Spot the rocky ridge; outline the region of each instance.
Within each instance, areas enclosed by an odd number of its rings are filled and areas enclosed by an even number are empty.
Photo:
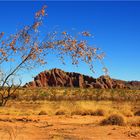
[[[34,81],[30,82],[25,84],[24,87],[71,87],[90,88],[110,89],[117,88],[122,89],[126,88],[131,89],[135,88],[136,89],[140,89],[140,81],[124,81],[120,80],[112,79],[108,76],[100,76],[100,77],[96,79],[92,77],[85,75],[79,74],[81,73],[69,72],[64,72],[63,70],[54,68],[56,69],[48,70],[47,70],[38,74],[34,79]]]

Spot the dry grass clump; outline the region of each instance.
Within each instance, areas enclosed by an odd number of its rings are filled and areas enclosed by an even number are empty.
[[[130,122],[130,125],[133,126],[140,127],[140,118],[138,118]]]
[[[137,121],[134,123],[132,123],[132,126],[140,127],[140,120],[138,121]]]
[[[27,117],[23,117],[21,118],[15,118],[16,121],[27,122],[32,122],[33,120]]]
[[[42,110],[43,111],[40,111],[38,115],[47,115],[47,112]]]
[[[139,110],[135,112],[134,115],[136,116],[140,116],[140,110]]]
[[[132,111],[125,111],[127,112],[123,112],[123,115],[127,117],[133,117],[134,115]]]
[[[105,110],[101,109],[98,109],[94,111],[92,115],[95,116],[105,116],[106,113]]]
[[[116,107],[117,111],[118,112],[125,116],[126,117],[130,117],[134,116],[134,113],[132,111],[133,105],[132,107],[131,103],[127,102],[125,102],[120,105],[116,105],[117,109]]]
[[[88,115],[95,116],[104,116],[105,115],[105,111],[102,109],[98,109],[94,111],[90,109],[82,109],[84,110],[80,109],[82,110],[75,110],[71,112],[71,115],[80,115],[84,116]]]
[[[82,111],[81,114],[83,116],[88,115],[92,115],[93,114],[93,110],[89,109],[86,110],[86,109]]]
[[[90,115],[94,115],[94,111],[90,109],[80,109],[82,110],[78,109],[80,110],[75,110],[71,112],[71,115],[79,115],[83,116]]]
[[[117,125],[121,126],[125,125],[125,120],[123,116],[118,114],[113,114],[109,116],[105,119],[101,121],[101,125]]]
[[[83,111],[81,110],[75,110],[71,112],[71,115],[82,115],[83,113]]]
[[[66,113],[66,111],[64,110],[57,110],[55,113],[55,115],[65,115]]]

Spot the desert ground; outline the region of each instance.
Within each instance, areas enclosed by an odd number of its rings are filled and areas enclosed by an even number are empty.
[[[47,89],[24,89],[18,90],[14,96],[7,102],[6,106],[0,108],[0,140],[140,140],[140,118],[139,114],[140,108],[139,93],[140,91],[135,91],[129,90],[121,91],[127,94],[120,96],[120,90],[116,90],[112,91],[118,94],[111,93],[113,92],[109,90],[98,90],[95,96],[95,90],[87,89],[78,89],[52,88]],[[86,93],[86,98],[81,98]],[[110,119],[112,115],[116,116]],[[133,99],[132,93],[135,95]],[[90,95],[92,91],[92,98]],[[97,94],[98,92],[101,94]]]
[[[93,116],[95,117],[87,116],[63,116],[65,115],[57,116],[45,116],[47,115],[39,116],[27,116],[1,115],[0,118],[1,118],[0,129],[0,134],[1,140],[10,140],[8,139],[15,140],[28,140],[26,139],[33,140],[47,140],[51,139],[56,140],[64,140],[62,139],[71,140],[122,140],[139,140],[140,138],[139,133],[140,135],[140,129],[139,127],[131,126],[110,126],[112,125],[106,126],[100,126],[99,123],[103,118],[104,117]]]

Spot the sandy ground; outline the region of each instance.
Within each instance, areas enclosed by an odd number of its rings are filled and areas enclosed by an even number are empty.
[[[140,127],[122,126],[103,126],[99,125],[99,123],[103,118],[104,117],[86,116],[62,116],[64,115],[58,116],[39,115],[33,116],[22,116],[4,115],[0,115],[0,140],[140,140]]]

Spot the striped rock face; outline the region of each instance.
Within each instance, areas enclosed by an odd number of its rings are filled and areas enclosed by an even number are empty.
[[[96,79],[92,77],[85,75],[79,74],[81,73],[69,72],[65,72],[62,70],[58,69],[54,68],[56,69],[48,70],[47,70],[38,74],[34,79],[34,81],[30,82],[25,84],[24,87],[71,87],[92,88],[108,89],[117,88],[122,89],[126,88],[131,89],[135,88],[136,89],[140,89],[140,81],[124,81],[120,80],[112,79],[108,76],[100,76],[100,77]]]

